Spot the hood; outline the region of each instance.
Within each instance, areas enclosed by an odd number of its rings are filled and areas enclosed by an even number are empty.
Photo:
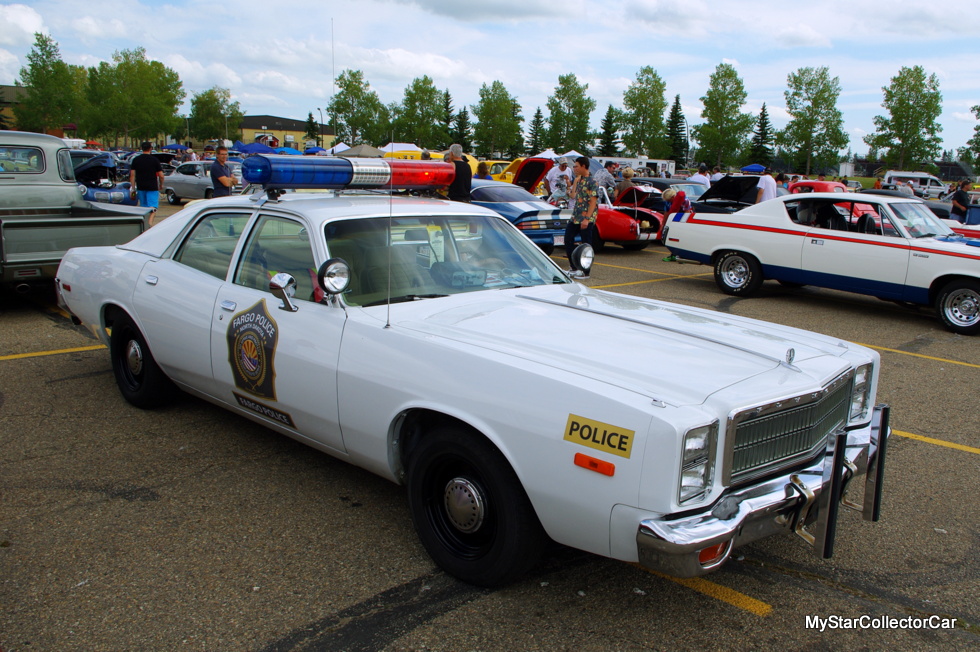
[[[702,202],[708,200],[723,200],[751,204],[755,203],[759,178],[758,176],[739,176],[727,175],[714,183],[696,200]]]
[[[527,158],[522,162],[513,179],[513,183],[532,193],[547,173],[554,165],[555,161],[545,158]]]
[[[549,366],[567,374],[602,382],[676,406],[702,404],[711,394],[751,377],[776,370],[786,378],[784,390],[792,386],[813,387],[815,378],[800,368],[820,368],[819,379],[840,369],[846,345],[835,339],[786,327],[698,309],[593,290],[576,284],[518,289],[497,294],[482,292],[455,298],[448,309],[440,299],[407,304],[398,326],[429,336],[453,340],[460,346],[483,348],[518,359]],[[794,349],[795,369],[785,365],[788,349]],[[806,364],[815,357],[824,359],[821,364]]]
[[[76,175],[89,171],[100,171],[106,169],[110,169],[114,170],[116,167],[115,159],[111,153],[106,152],[85,159],[73,165]]]

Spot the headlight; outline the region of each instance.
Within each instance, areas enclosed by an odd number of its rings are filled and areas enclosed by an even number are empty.
[[[716,421],[708,425],[695,428],[686,433],[683,440],[683,450],[678,499],[680,503],[687,503],[699,498],[704,498],[712,477],[714,450],[717,437],[718,422]]]
[[[868,418],[871,406],[871,395],[873,372],[873,364],[869,363],[860,366],[855,370],[851,400],[849,419],[853,422],[860,422]]]

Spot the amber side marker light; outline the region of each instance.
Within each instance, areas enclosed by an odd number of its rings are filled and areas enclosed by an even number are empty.
[[[614,475],[615,471],[615,464],[605,461],[580,453],[576,453],[574,459],[575,465],[610,477]]]
[[[722,560],[727,553],[732,541],[727,541],[705,548],[699,551],[699,561],[702,566],[708,567]]]

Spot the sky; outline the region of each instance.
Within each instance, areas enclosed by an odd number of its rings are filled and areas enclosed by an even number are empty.
[[[188,113],[190,96],[216,86],[228,88],[247,115],[274,115],[302,120],[330,103],[335,76],[347,69],[359,69],[384,103],[400,102],[413,78],[428,75],[439,90],[449,90],[457,110],[478,103],[480,87],[499,79],[523,107],[525,129],[539,106],[547,117],[547,101],[562,74],[574,73],[598,104],[590,119],[597,128],[609,104],[621,109],[623,94],[642,66],[652,66],[666,83],[668,108],[678,93],[689,124],[699,124],[711,73],[721,63],[733,64],[744,83],[748,98],[742,109],[757,115],[764,102],[777,130],[788,122],[784,94],[788,74],[804,67],[827,66],[843,87],[838,102],[853,153],[866,154],[863,136],[875,131],[873,117],[883,115],[882,90],[903,66],[920,65],[938,77],[944,102],[940,122],[945,150],[964,146],[979,122],[969,109],[980,103],[980,7],[975,0],[949,0],[939,3],[903,0],[782,2],[747,0],[403,0],[234,0],[217,3],[206,0],[115,0],[108,4],[74,0],[0,0],[0,84],[14,84],[39,31],[55,39],[66,63],[95,66],[119,51],[143,47],[148,55],[178,72],[189,98],[179,112]]]

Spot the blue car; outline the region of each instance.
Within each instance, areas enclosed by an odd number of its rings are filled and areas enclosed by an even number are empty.
[[[564,234],[567,223],[571,216],[571,210],[562,210],[532,194],[528,191],[536,187],[553,162],[547,159],[539,159],[532,158],[524,161],[515,176],[514,183],[477,179],[472,180],[471,197],[472,203],[491,209],[511,221],[547,254],[552,254],[555,248],[564,246]]]
[[[117,158],[111,153],[91,150],[71,150],[70,154],[74,170],[75,178],[84,189],[84,197],[87,201],[128,205],[135,206],[138,202],[130,197],[130,184],[128,180],[121,183],[115,183],[119,178]]]

